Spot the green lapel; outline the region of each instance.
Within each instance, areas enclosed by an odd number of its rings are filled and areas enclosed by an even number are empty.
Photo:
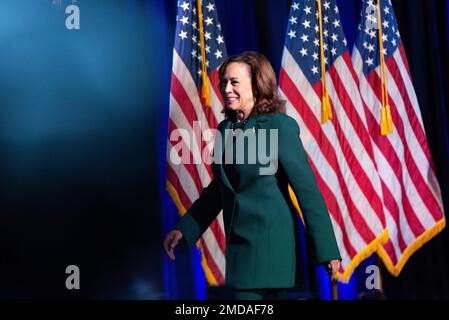
[[[266,129],[271,116],[267,114],[261,114],[259,115],[251,115],[246,124],[244,130],[252,130],[256,133],[257,129],[264,128]],[[221,156],[224,154],[226,143],[232,137],[230,133],[231,121],[227,121],[221,129],[220,133],[222,137],[221,146],[221,152],[222,150]],[[225,172],[223,165],[223,156],[218,166],[219,168],[220,177],[224,184],[235,194],[235,191],[228,178]],[[226,132],[229,132],[227,137]]]

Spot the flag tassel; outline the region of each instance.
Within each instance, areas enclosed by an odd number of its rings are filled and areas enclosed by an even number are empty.
[[[327,90],[326,80],[325,59],[324,53],[323,36],[322,18],[321,7],[321,0],[317,0],[319,20],[320,46],[321,69],[322,83],[322,102],[321,123],[324,124],[330,119],[332,119],[332,114],[329,96]]]
[[[386,74],[386,70],[384,52],[383,42],[382,21],[380,5],[380,0],[378,0],[377,7],[378,19],[379,41],[380,69],[381,73],[382,89],[382,99],[381,122],[381,135],[385,136],[393,131],[393,125],[390,108],[388,100],[388,94]]]
[[[386,117],[389,134],[390,133],[393,131],[393,126],[391,113],[389,104],[387,102],[386,109]]]
[[[381,135],[385,136],[386,135],[388,134],[387,115],[386,117],[386,107],[384,106],[382,106],[381,113]]]
[[[327,92],[325,92],[322,97],[322,113],[321,115],[323,124],[327,122],[330,119],[332,119],[332,112],[330,104],[329,97]]]
[[[201,94],[203,99],[206,106],[211,107],[211,101],[209,85],[207,68],[205,48],[204,33],[203,21],[202,6],[202,0],[197,0],[198,14],[198,19],[200,39],[201,53],[201,62],[202,70],[201,74],[202,78],[202,87]]]

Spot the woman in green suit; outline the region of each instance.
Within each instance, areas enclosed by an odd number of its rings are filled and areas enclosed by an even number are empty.
[[[277,92],[276,77],[271,65],[264,55],[254,52],[245,52],[239,55],[228,58],[219,69],[220,89],[224,102],[225,120],[219,124],[214,146],[213,179],[172,231],[168,233],[164,241],[164,248],[171,259],[175,259],[173,250],[178,243],[184,243],[191,249],[222,209],[226,238],[226,261],[225,282],[236,289],[236,299],[261,299],[286,298],[286,289],[295,286],[296,259],[295,226],[296,211],[290,199],[288,184],[292,187],[303,214],[306,229],[313,243],[316,264],[325,264],[330,273],[336,273],[340,267],[340,255],[327,209],[309,164],[299,136],[299,128],[295,120],[284,113],[285,101],[281,100]]]

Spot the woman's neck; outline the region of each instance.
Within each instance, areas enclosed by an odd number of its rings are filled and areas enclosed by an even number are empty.
[[[251,114],[253,110],[253,107],[248,110],[240,110],[236,112],[236,119],[237,121],[241,121],[247,119]]]

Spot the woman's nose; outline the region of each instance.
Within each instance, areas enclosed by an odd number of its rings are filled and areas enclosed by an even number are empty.
[[[227,84],[226,82],[225,89],[225,93],[229,93],[232,92],[232,86],[230,82],[228,82]]]

